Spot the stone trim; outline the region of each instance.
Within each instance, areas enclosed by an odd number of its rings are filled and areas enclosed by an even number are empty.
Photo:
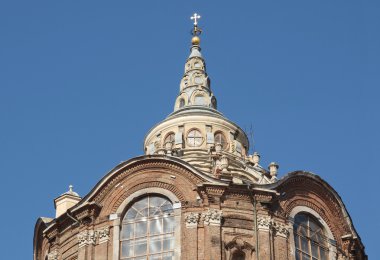
[[[212,209],[208,209],[207,212],[203,212],[202,214],[202,218],[204,222],[204,225],[219,226],[221,225],[222,216],[223,214],[222,210]]]
[[[109,241],[110,237],[110,232],[109,227],[102,227],[102,228],[95,230],[97,231],[91,230],[87,230],[80,232],[77,236],[78,240],[79,248],[90,245],[95,245],[98,238],[98,244],[101,244]]]
[[[198,222],[200,218],[201,214],[197,212],[191,212],[185,216],[185,221],[187,229],[188,228],[196,228],[198,226]]]
[[[98,236],[98,243],[101,244],[109,241],[110,237],[110,232],[109,227],[104,227],[102,228],[97,230],[96,232]]]
[[[257,220],[257,225],[259,230],[273,230],[276,236],[280,236],[285,238],[289,238],[288,237],[290,233],[289,231],[290,227],[289,226],[282,223],[278,222],[274,220],[269,216],[259,216]]]
[[[58,260],[58,252],[59,251],[55,250],[51,252],[47,255],[47,259],[50,260]]]
[[[78,239],[79,248],[90,245],[95,245],[96,243],[97,232],[93,230],[87,230],[80,232],[77,237]]]

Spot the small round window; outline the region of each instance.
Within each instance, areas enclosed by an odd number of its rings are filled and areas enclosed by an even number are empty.
[[[203,141],[203,139],[202,135],[200,131],[196,129],[192,129],[194,130],[190,130],[187,137],[187,142],[189,146],[193,147],[197,147],[201,145]]]
[[[227,149],[228,145],[228,143],[223,133],[219,132],[218,132],[216,133],[215,134],[214,139],[216,144],[220,144],[222,145],[222,149],[225,150]]]

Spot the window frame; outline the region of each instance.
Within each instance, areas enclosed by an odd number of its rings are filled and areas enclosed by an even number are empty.
[[[305,206],[297,206],[292,209],[292,210],[289,215],[288,221],[292,224],[290,228],[290,245],[293,258],[294,259],[296,259],[296,251],[294,231],[294,220],[295,216],[299,213],[302,213],[307,214],[311,216],[323,227],[325,236],[328,241],[327,242],[326,248],[328,249],[328,259],[335,259],[337,254],[336,241],[329,227],[322,217],[314,210]]]
[[[121,245],[126,241],[126,244],[130,243],[136,247],[136,241],[140,240],[145,241],[146,246],[144,254],[131,256],[122,256],[122,245],[120,248],[120,259],[133,259],[136,257],[147,257],[151,254],[157,254],[174,253],[174,248],[166,250],[163,248],[156,252],[150,252],[150,243],[153,241],[160,241],[161,246],[164,246],[164,240],[170,238],[170,239],[175,247],[174,239],[175,225],[173,203],[167,198],[159,194],[151,193],[144,196],[141,196],[132,201],[125,210],[121,218],[120,241]],[[168,214],[151,215],[150,208],[153,205],[152,202],[155,198],[160,198],[164,202],[161,206],[169,202],[171,206],[171,212]],[[125,219],[127,215],[132,209],[136,212],[144,213],[147,214],[139,218],[134,217],[133,219]],[[152,224],[157,222],[161,222],[162,230],[158,233],[152,232]],[[173,223],[173,229],[165,230],[165,225],[162,225],[170,218]],[[129,230],[132,231],[131,236],[123,237],[123,229],[128,227],[132,228]],[[142,224],[145,226],[145,232],[136,235],[137,227]],[[138,204],[146,206],[139,211],[136,207]]]
[[[225,134],[221,131],[216,131],[214,134],[214,143],[217,144],[216,137],[216,136],[220,134],[225,141],[225,146],[224,148],[222,144],[222,150],[224,151],[228,151],[229,147],[229,143],[227,138]]]
[[[121,256],[120,253],[120,241],[121,229],[124,215],[137,198],[141,198],[148,195],[155,195],[163,197],[167,199],[172,203],[173,207],[175,223],[174,238],[174,259],[181,259],[181,204],[178,198],[171,192],[165,189],[156,187],[152,187],[150,188],[146,188],[135,192],[126,198],[121,204],[118,208],[115,213],[110,215],[110,220],[113,220],[113,243],[112,260],[119,260]]]
[[[196,128],[192,128],[188,130],[186,136],[186,144],[191,148],[197,148],[201,147],[204,141],[205,140],[204,135],[200,129]],[[196,131],[200,133],[200,137],[192,137],[195,138],[200,138],[201,140],[202,141],[198,144],[200,145],[192,145],[189,141],[189,136],[192,131]]]
[[[328,250],[329,252],[328,243],[328,239],[325,235],[325,231],[324,228],[316,218],[312,215],[308,213],[302,212],[298,212],[295,216],[293,227],[294,231],[295,249],[296,254],[300,254],[302,259],[304,254],[308,255],[309,259],[314,259],[313,245],[315,245],[317,250],[317,260],[327,260],[327,258],[322,258],[321,250],[327,252],[327,254],[323,255],[328,257]],[[296,222],[296,219],[301,216],[305,217],[306,224],[298,222]],[[315,235],[317,235],[321,241],[315,241],[312,237]],[[312,230],[311,226],[316,226],[317,230]],[[300,232],[297,230],[303,230]],[[302,242],[306,242],[306,245]],[[302,247],[306,246],[306,248]]]
[[[172,144],[171,147],[174,147],[175,143],[175,133],[172,131],[166,134],[164,139],[163,142],[163,147],[165,148],[167,143],[171,143]],[[174,138],[170,141],[171,140],[166,140],[171,136]]]

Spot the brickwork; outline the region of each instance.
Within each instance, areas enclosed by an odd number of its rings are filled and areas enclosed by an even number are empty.
[[[119,241],[113,237],[115,221],[111,216],[121,219],[123,213],[117,211],[127,206],[139,190],[160,191],[165,190],[180,201],[172,201],[179,205],[181,233],[176,245],[180,250],[181,259],[205,259],[209,260],[224,259],[232,259],[233,255],[242,251],[247,259],[282,259],[294,259],[294,245],[290,220],[292,209],[303,206],[318,213],[327,225],[337,245],[336,256],[340,259],[365,259],[363,246],[355,235],[347,232],[353,227],[341,217],[345,210],[343,204],[332,189],[325,182],[306,173],[294,173],[276,186],[268,187],[263,186],[258,191],[243,184],[238,187],[232,183],[216,181],[212,183],[199,173],[192,171],[187,165],[181,166],[164,158],[159,159],[145,159],[135,164],[112,173],[87,196],[87,200],[83,200],[66,214],[62,215],[53,222],[45,224],[41,222],[36,226],[34,260],[43,260],[47,257],[54,259],[56,252],[59,259],[98,260],[117,260],[119,247],[114,245]]]

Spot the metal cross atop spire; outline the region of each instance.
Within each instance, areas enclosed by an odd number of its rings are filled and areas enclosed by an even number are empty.
[[[197,27],[198,21],[197,23],[197,19],[200,19],[202,17],[196,13],[194,13],[194,15],[189,18],[192,20],[194,20],[194,26]]]
[[[202,18],[201,17],[199,14],[195,13],[194,12],[193,16],[190,17],[191,20],[194,20],[194,27],[192,31],[191,32],[192,35],[196,36],[201,34],[202,30],[197,26],[198,24],[198,19]]]

